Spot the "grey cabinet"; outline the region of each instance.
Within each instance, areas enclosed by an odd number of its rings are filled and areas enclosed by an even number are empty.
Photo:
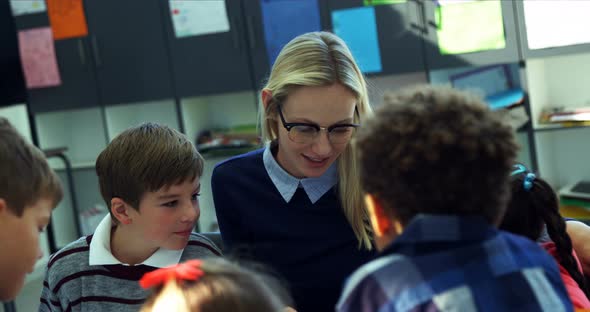
[[[78,108],[93,107],[99,105],[97,89],[94,70],[94,65],[90,49],[90,45],[86,37],[58,40],[54,42],[56,58],[60,75],[61,83],[59,86],[28,89],[27,92],[28,97],[27,102],[32,113]],[[46,13],[17,16],[15,19],[18,30],[22,30],[40,27],[49,27],[49,21]]]
[[[55,51],[62,84],[58,86],[45,88],[29,89],[28,94],[28,102],[33,113],[80,108],[95,107],[99,105],[99,101],[93,62],[89,43],[87,38],[75,38],[55,41]]]
[[[242,91],[253,89],[253,84],[246,37],[247,33],[242,12],[242,0],[225,0],[230,31],[196,36],[176,37],[174,29],[169,0],[159,0],[162,8],[163,25],[170,51],[175,91],[178,97],[184,97]]]
[[[382,71],[374,74],[379,75],[384,75],[406,73],[412,72],[425,71],[425,64],[423,54],[423,41],[421,35],[423,27],[419,17],[420,7],[416,1],[407,1],[402,3],[383,5],[378,5],[374,6],[381,61]],[[325,0],[329,14],[327,14],[329,30],[333,31],[332,12],[338,10],[363,7],[363,0]]]
[[[424,44],[428,69],[435,69],[465,66],[474,66],[504,63],[511,63],[519,61],[518,41],[513,3],[518,1],[480,1],[446,4],[455,7],[454,12],[450,17],[457,20],[461,13],[466,14],[472,17],[481,16],[481,20],[476,19],[472,21],[468,20],[462,25],[453,21],[458,27],[466,29],[475,34],[487,34],[494,27],[504,31],[503,47],[492,48],[490,42],[481,42],[482,46],[481,50],[475,50],[468,52],[460,52],[461,48],[457,49],[457,54],[452,51],[442,52],[442,45],[437,34],[442,34],[444,25],[450,25],[443,21],[445,14],[439,14],[442,7],[435,1],[414,0],[419,4],[424,15]],[[500,6],[498,14],[502,14],[500,18],[493,11],[495,4]],[[475,40],[482,40],[479,35]],[[491,19],[492,23],[488,23]]]
[[[274,55],[269,56],[269,50],[266,46],[270,44],[274,47],[271,50],[277,53],[280,48],[276,43],[288,37],[293,38],[298,35],[310,31],[325,30],[329,28],[328,24],[325,0],[317,0],[317,15],[319,19],[319,29],[315,29],[306,31],[300,31],[300,28],[305,28],[306,25],[302,24],[309,19],[312,14],[315,18],[316,13],[309,10],[301,11],[301,3],[296,3],[300,0],[248,0],[243,2],[243,12],[247,33],[246,33],[252,68],[251,74],[253,78],[255,89],[261,89],[267,79],[271,69]],[[263,13],[264,7],[262,6],[266,6],[268,15],[279,14],[283,17],[287,17],[291,21],[280,21],[277,17],[267,16],[267,21],[271,20],[278,25],[266,25],[267,28],[276,30],[274,34],[265,34],[265,21]],[[275,38],[277,42],[267,42],[266,38],[279,35],[283,38]],[[315,1],[303,1],[308,5]],[[304,17],[300,14],[308,14]],[[272,11],[269,7],[273,7]],[[281,29],[273,29],[279,27]]]
[[[159,0],[127,0],[125,1],[85,1],[90,40],[96,71],[96,76],[101,103],[106,105],[117,104],[126,104],[132,102],[154,100],[173,97],[171,71],[164,30],[162,26],[163,22]]]

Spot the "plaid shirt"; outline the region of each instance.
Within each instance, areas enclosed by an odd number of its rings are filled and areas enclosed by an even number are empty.
[[[358,269],[349,279],[335,310],[358,312],[381,311],[572,311],[572,305],[563,284],[555,261],[543,250],[532,241],[496,229],[478,217],[418,215],[410,222],[401,235],[374,260]]]

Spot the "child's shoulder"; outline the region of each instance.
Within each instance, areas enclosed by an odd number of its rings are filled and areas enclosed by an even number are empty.
[[[49,274],[58,274],[60,275],[67,274],[66,271],[78,271],[81,265],[88,264],[89,252],[89,247],[92,235],[82,237],[75,241],[70,243],[50,256],[47,267]]]
[[[190,236],[189,240],[185,249],[182,257],[188,259],[200,258],[204,257],[215,256],[221,256],[222,254],[221,250],[213,241],[201,234],[192,232]]]

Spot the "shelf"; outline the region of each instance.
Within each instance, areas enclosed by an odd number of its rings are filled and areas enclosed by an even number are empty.
[[[536,128],[534,128],[534,131],[537,132],[551,131],[566,130],[580,129],[589,128],[590,130],[590,126],[583,126],[585,125],[577,126],[571,126],[551,125],[542,125],[544,126],[539,126]]]

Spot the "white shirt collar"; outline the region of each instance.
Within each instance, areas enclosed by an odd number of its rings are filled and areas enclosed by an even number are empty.
[[[271,146],[274,146],[272,142],[267,144],[263,154],[263,161],[267,172],[273,183],[286,202],[290,202],[298,187],[303,187],[311,202],[314,203],[318,201],[322,196],[336,185],[338,180],[336,162],[334,162],[322,176],[315,178],[307,178],[299,179],[294,177],[284,170],[278,163],[272,154]]]
[[[89,248],[89,265],[110,265],[115,264],[130,265],[121,262],[113,256],[110,246],[112,222],[110,214],[107,214],[100,223],[96,229],[92,238]],[[156,252],[143,262],[141,264],[159,268],[161,268],[177,264],[179,263],[183,250],[171,250],[159,248]]]

